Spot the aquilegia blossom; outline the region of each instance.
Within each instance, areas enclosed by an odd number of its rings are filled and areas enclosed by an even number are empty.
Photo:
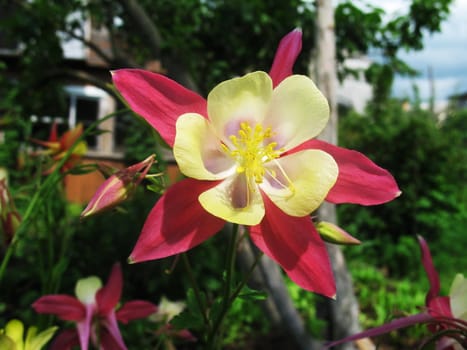
[[[59,335],[52,345],[52,349],[61,350],[71,349],[74,345],[80,345],[82,350],[88,350],[90,337],[95,346],[105,350],[127,350],[121,335],[116,321],[126,323],[132,320],[146,317],[157,311],[156,305],[146,301],[134,300],[126,303],[116,310],[121,294],[123,282],[120,264],[115,264],[109,277],[107,284],[103,287],[99,278],[94,276],[79,280],[75,292],[77,297],[66,295],[47,295],[40,298],[32,304],[36,312],[46,314],[53,314],[63,320],[76,322],[76,330],[66,330]]]
[[[37,152],[36,154],[45,154],[51,156],[53,163],[51,167],[45,171],[45,174],[50,174],[55,168],[58,162],[65,156],[68,151],[83,133],[83,126],[80,122],[76,127],[65,132],[58,138],[57,125],[54,121],[52,125],[49,137],[47,141],[32,139],[32,141],[47,148],[46,150]],[[67,160],[60,170],[60,171],[64,173],[73,168],[87,152],[87,145],[85,141],[80,141],[75,147]]]
[[[434,266],[429,248],[423,237],[419,236],[418,239],[421,250],[422,258],[422,263],[426,272],[430,285],[429,291],[427,293],[425,303],[425,310],[418,314],[396,319],[387,324],[374,328],[365,331],[328,344],[327,348],[347,342],[364,338],[378,336],[399,329],[423,323],[428,324],[428,328],[434,335],[430,340],[436,341],[436,350],[459,350],[467,348],[467,280],[461,273],[457,274],[451,286],[449,296],[440,296],[440,285],[439,276]]]
[[[270,73],[255,72],[220,83],[209,94],[207,100],[162,75],[135,69],[113,71],[113,82],[130,107],[156,129],[173,150],[175,158],[182,173],[188,177],[169,188],[149,214],[138,241],[130,257],[133,262],[162,258],[186,251],[206,240],[220,230],[226,221],[247,226],[252,240],[262,251],[282,266],[292,280],[302,287],[332,297],[336,293],[326,249],[309,216],[325,199],[334,203],[350,202],[367,205],[384,203],[396,197],[400,192],[392,176],[360,153],[344,149],[313,139],[324,129],[329,117],[329,107],[326,99],[307,76],[292,74],[292,67],[301,49],[301,30],[294,30],[281,40]]]

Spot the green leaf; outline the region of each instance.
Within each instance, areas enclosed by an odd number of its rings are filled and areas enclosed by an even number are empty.
[[[203,330],[204,326],[204,322],[200,314],[194,314],[189,310],[185,310],[180,314],[176,316],[171,320],[170,324],[177,329]]]
[[[241,292],[238,297],[243,299],[246,300],[263,300],[267,299],[268,295],[266,292],[252,289],[247,286],[243,287]]]

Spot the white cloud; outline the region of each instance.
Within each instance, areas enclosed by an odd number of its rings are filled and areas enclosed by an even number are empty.
[[[393,92],[395,96],[401,97],[414,98],[414,85],[417,86],[420,97],[425,100],[429,99],[432,93],[430,83],[428,79],[423,77],[414,79],[402,78],[396,79],[393,86]],[[444,100],[447,96],[465,91],[467,88],[467,74],[462,77],[456,77],[454,76],[434,79],[434,91],[435,99],[440,100]]]
[[[455,0],[451,8],[451,12],[447,20],[442,23],[442,28],[441,32],[426,37],[424,41],[424,50],[417,52],[401,53],[401,57],[414,68],[420,71],[421,74],[419,78],[412,80],[401,78],[397,78],[394,85],[393,93],[397,96],[405,96],[412,93],[411,87],[414,82],[419,86],[421,99],[429,99],[430,93],[428,77],[428,70],[430,66],[433,72],[435,87],[435,95],[437,99],[445,99],[449,96],[456,93],[467,91],[467,21],[465,21],[465,14],[467,14],[467,0]]]

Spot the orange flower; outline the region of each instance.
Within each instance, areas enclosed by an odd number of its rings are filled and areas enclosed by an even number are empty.
[[[35,153],[38,154],[50,155],[53,161],[52,166],[43,173],[45,174],[49,174],[54,171],[57,165],[66,155],[69,149],[76,143],[83,133],[83,126],[80,122],[76,127],[67,131],[59,138],[57,134],[57,125],[54,121],[48,140],[44,141],[36,139],[32,139],[32,141],[47,148],[48,149]],[[87,152],[87,145],[85,141],[80,141],[75,147],[65,163],[60,170],[63,173],[67,172],[75,166]]]

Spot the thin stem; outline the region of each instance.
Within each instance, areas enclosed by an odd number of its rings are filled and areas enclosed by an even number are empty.
[[[200,290],[193,273],[190,262],[189,263],[188,257],[186,253],[182,253],[181,256],[191,284],[200,310],[204,321],[206,326],[209,328],[210,322],[208,318],[206,310],[206,306],[204,303],[203,299],[202,299]]]
[[[230,236],[228,248],[228,254],[226,259],[225,266],[226,275],[224,289],[224,308],[228,308],[228,302],[230,295],[235,269],[236,245],[238,233],[238,224],[233,224],[232,228],[232,232]]]
[[[263,252],[259,252],[256,256],[255,260],[243,279],[232,294],[230,298],[230,302],[231,304],[240,293],[243,288],[247,283],[251,275],[261,259],[264,254]]]
[[[6,268],[19,240],[20,240],[25,233],[33,216],[34,212],[33,209],[43,201],[47,198],[47,190],[54,185],[60,178],[59,174],[55,170],[46,180],[33,197],[23,217],[20,225],[7,249],[7,250],[0,266],[0,282],[2,281]],[[60,161],[59,166],[64,164],[63,160],[63,164]],[[64,159],[66,160],[66,156]]]
[[[232,304],[231,295],[232,286],[234,278],[236,254],[238,232],[239,228],[239,224],[233,224],[231,233],[229,239],[225,264],[225,268],[226,274],[224,284],[224,290],[221,310],[217,318],[214,323],[208,338],[208,349],[215,349],[219,347],[218,343],[222,332],[219,332],[224,319],[229,309]]]
[[[50,189],[58,183],[62,178],[60,171],[63,166],[69,158],[78,144],[86,138],[86,136],[90,134],[96,130],[98,125],[104,121],[122,112],[118,111],[98,120],[90,125],[67,151],[64,156],[57,164],[53,172],[48,176],[44,182],[35,193],[26,209],[19,227],[6,251],[0,266],[0,283],[2,282],[7,266],[13,254],[17,244],[23,237],[33,218],[33,216],[37,211],[35,208],[48,198],[49,194],[51,193]]]

